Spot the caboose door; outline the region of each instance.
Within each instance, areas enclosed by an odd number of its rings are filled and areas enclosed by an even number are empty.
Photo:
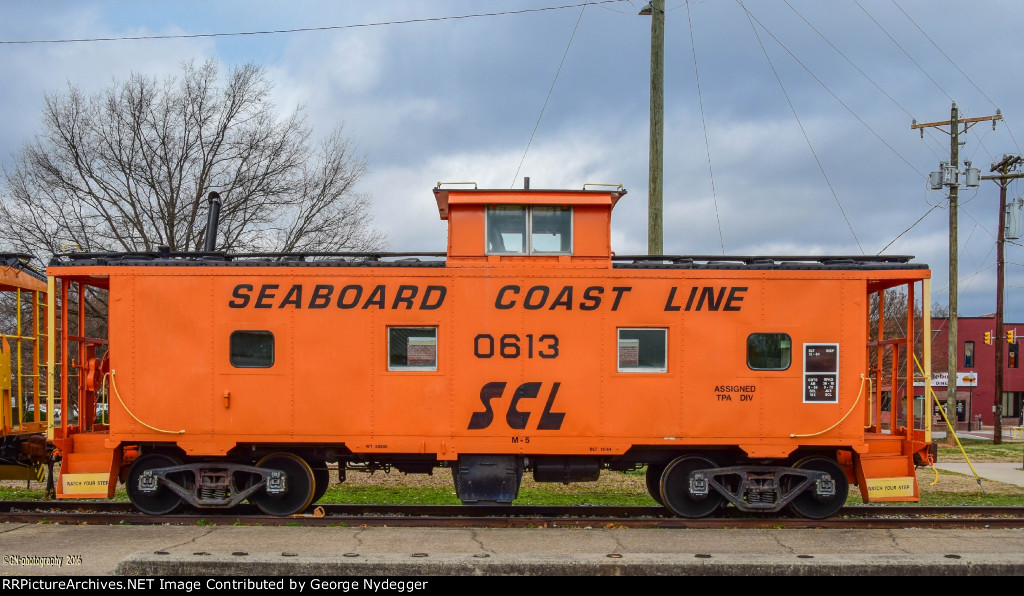
[[[211,391],[214,434],[220,437],[233,436],[239,441],[266,441],[269,436],[289,437],[294,434],[295,425],[293,404],[295,400],[290,353],[290,333],[283,324],[265,321],[239,320],[219,324],[214,343],[215,360],[213,386]]]

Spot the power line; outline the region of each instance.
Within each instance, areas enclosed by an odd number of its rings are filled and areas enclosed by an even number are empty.
[[[1007,129],[1007,131],[1016,148],[1018,153],[1024,153],[1021,149],[1014,136],[1010,128],[1008,123],[1004,120],[1004,124]]]
[[[926,132],[927,136],[921,136],[936,145],[940,150],[945,151],[948,149],[935,137],[933,130],[927,128]],[[939,154],[934,147],[932,147],[926,144],[926,148],[933,153],[937,161],[941,161],[945,158],[945,154]]]
[[[977,277],[982,273],[991,269],[997,265],[993,264],[985,266],[977,270],[972,274],[959,280],[958,286],[964,289],[968,289],[973,281]]]
[[[956,69],[980,93],[994,106],[998,108],[993,100],[986,95],[974,82],[938,45],[910,16],[895,0],[891,1],[922,34]]]
[[[883,89],[837,47],[823,34],[816,28],[798,11],[790,4],[788,0],[784,0],[784,3],[795,13],[817,34],[859,73],[873,85],[891,101],[905,113],[913,119],[916,118],[909,111],[888,93]]]
[[[824,179],[838,206],[842,215],[863,255],[865,252],[839,199],[828,177],[820,160],[815,151],[807,133],[783,84],[766,50],[754,24],[755,18],[744,5],[742,0],[737,1],[746,14],[751,27],[769,65],[782,91],[803,135]],[[766,32],[778,41],[766,28]],[[759,26],[765,27],[758,21]]]
[[[912,169],[922,178],[927,180],[928,176],[923,173],[919,170],[869,126],[865,121],[844,102],[812,71],[756,17],[743,5],[742,0],[736,0],[740,5],[748,16],[748,19],[753,19],[776,43],[792,57],[794,61],[798,64],[842,106],[882,143],[888,148],[908,166]]]
[[[724,239],[720,218],[713,172],[709,141],[702,97],[693,30],[691,13],[689,9],[689,2],[686,3],[692,53],[699,104],[701,113],[709,172],[711,183],[716,219],[720,238],[720,242],[723,254],[725,254]]]
[[[788,0],[783,0],[786,5],[813,31],[827,43],[831,47],[852,67],[868,81],[896,106],[913,119],[915,119],[914,115],[891,95],[886,91],[855,63],[826,36],[811,23],[806,17],[790,4]],[[939,161],[942,158],[930,147],[928,147]],[[929,139],[938,144],[929,130]]]
[[[616,10],[609,7],[603,6],[599,6],[597,7],[610,12],[614,12],[620,14],[635,15],[637,10],[634,0],[626,0],[630,6],[629,10]],[[592,5],[596,3],[591,3]]]
[[[965,209],[961,208],[962,212],[975,222],[975,224],[995,240],[997,239],[997,235],[980,222],[978,219]]]
[[[556,84],[558,78],[583,16],[585,9],[591,3],[585,2],[582,6],[580,13],[553,79],[537,120],[531,134],[522,158],[513,177],[511,186],[514,186],[540,123]]]
[[[596,0],[581,3],[521,10],[436,17],[344,25],[241,32],[226,32],[191,34],[157,35],[60,39],[38,40],[0,40],[0,44],[5,45],[54,44],[73,43],[182,39],[263,35],[299,33],[364,28],[384,26],[422,23],[535,13],[606,4],[620,3],[628,0]]]
[[[880,255],[901,237],[912,229],[929,215],[933,211],[938,207],[938,205],[934,205],[923,215],[909,227],[898,235],[890,242],[877,253],[875,254]]]
[[[979,135],[976,130],[972,130],[972,132],[976,138],[978,146],[971,155],[971,160],[974,161],[979,149],[983,149],[990,161],[995,161],[992,153],[984,143],[984,139],[991,133],[993,129],[987,129],[983,135]]]
[[[952,101],[956,100],[933,78],[928,73],[892,36],[857,0],[856,4],[869,18],[904,54],[920,71],[944,94]]]
[[[970,284],[968,283],[985,271],[992,269],[996,267],[995,263],[991,264],[980,268],[970,275],[965,277],[960,277],[957,284],[958,288],[962,288],[966,289]],[[946,285],[939,287],[933,287],[932,294],[936,294],[948,289],[948,282]],[[991,254],[990,250],[989,254]]]

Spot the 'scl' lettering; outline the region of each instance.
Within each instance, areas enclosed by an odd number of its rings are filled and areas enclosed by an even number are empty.
[[[554,382],[550,394],[540,419],[537,430],[559,430],[565,417],[565,413],[555,413],[551,412],[552,407],[557,393],[560,386],[560,382]]]
[[[507,412],[506,416],[506,420],[510,428],[518,430],[525,429],[530,415],[529,412],[521,412],[517,410],[516,406],[521,399],[532,399],[537,397],[541,383],[537,382],[522,383],[516,390]]]
[[[471,417],[468,428],[470,430],[484,429],[490,426],[493,419],[493,410],[490,404],[491,400],[502,395],[506,386],[506,382],[491,382],[484,385],[480,393],[480,399],[485,409],[483,412],[474,412]]]
[[[526,428],[532,413],[519,411],[517,406],[522,399],[533,399],[538,397],[542,383],[538,382],[527,382],[518,386],[515,391],[506,411],[506,422],[510,429],[521,430]],[[468,430],[479,430],[488,428],[493,421],[494,413],[491,402],[494,398],[501,397],[504,393],[507,383],[503,382],[490,382],[483,386],[480,393],[480,400],[485,410],[472,413],[468,426]],[[537,430],[560,430],[565,416],[564,413],[552,412],[553,405],[561,383],[554,382],[552,388],[537,425]]]

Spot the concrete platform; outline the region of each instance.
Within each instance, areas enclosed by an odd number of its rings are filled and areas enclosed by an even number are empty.
[[[1024,572],[1024,564],[1018,554],[958,555],[954,558],[943,555],[778,555],[744,554],[723,555],[681,553],[675,554],[632,553],[611,555],[583,554],[573,556],[524,554],[472,555],[465,554],[413,555],[373,554],[350,559],[321,555],[297,555],[293,558],[264,554],[252,555],[243,564],[231,553],[211,553],[200,562],[194,557],[169,555],[163,560],[148,554],[133,555],[118,566],[118,572],[127,575],[172,575],[181,576],[244,575],[378,577],[483,576],[641,576],[812,576],[870,575],[875,576],[978,576],[1019,575]]]
[[[986,463],[972,462],[970,466],[965,462],[941,462],[934,465],[940,470],[973,476],[975,471],[983,480],[989,480],[1024,487],[1024,468],[1020,462],[1014,463]],[[971,465],[973,465],[974,471],[972,472]]]
[[[507,529],[485,528],[437,529],[416,528],[188,526],[64,526],[33,524],[1,524],[0,529],[0,575],[87,575],[168,576],[173,575],[402,577],[449,576],[777,575],[1024,575],[1024,530],[991,529],[981,530],[867,530],[565,529],[559,528]],[[46,565],[54,556],[61,565]]]

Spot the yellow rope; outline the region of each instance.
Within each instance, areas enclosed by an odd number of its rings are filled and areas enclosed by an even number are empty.
[[[869,391],[868,406],[869,410],[868,411],[870,415],[869,421],[870,423],[864,426],[864,429],[867,430],[874,426],[873,420],[874,412],[874,390],[873,385],[874,379],[869,376],[867,378]],[[879,425],[880,427],[880,420]]]
[[[117,388],[114,375],[115,371],[111,370],[109,373],[111,383],[111,387],[114,393],[125,410],[134,419],[145,427],[157,432],[172,434],[185,434],[186,430],[174,431],[164,430],[152,426],[144,422],[132,413],[121,397]]]
[[[945,421],[947,426],[947,431],[951,434],[969,466],[984,495],[986,493],[982,484],[982,480],[976,471],[954,430],[954,426],[949,420],[943,407],[939,407],[938,410]],[[936,403],[940,403],[934,391],[928,383],[926,386],[932,398],[936,400]],[[914,357],[915,364],[923,376],[924,373],[920,363],[917,358],[916,354],[912,354]],[[948,381],[955,383],[957,379],[953,378]],[[936,469],[936,483],[938,474]]]
[[[111,375],[110,371],[103,375],[101,382],[100,395],[100,404],[103,405],[108,403],[107,385],[107,380]],[[109,404],[107,407],[107,423],[109,426]]]
[[[863,392],[864,385],[867,378],[864,374],[861,374],[861,382],[859,391],[856,400],[849,410],[843,417],[830,427],[819,432],[807,434],[789,434],[790,438],[804,438],[816,436],[823,434],[832,430],[841,424],[854,410],[858,404]]]

